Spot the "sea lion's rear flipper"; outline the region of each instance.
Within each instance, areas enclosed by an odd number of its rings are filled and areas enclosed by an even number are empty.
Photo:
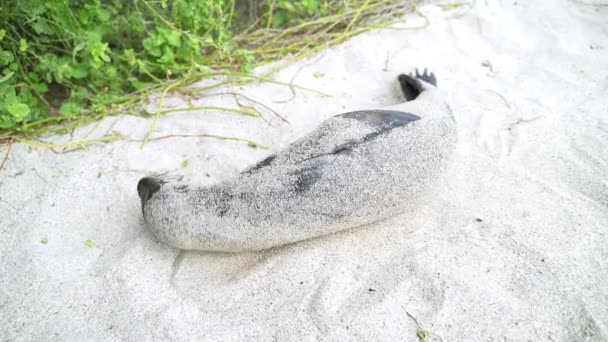
[[[425,68],[423,73],[421,75],[416,68],[415,75],[411,74],[402,74],[398,76],[398,80],[400,84],[403,94],[407,101],[411,101],[417,98],[420,93],[424,91],[425,85],[419,80],[421,80],[436,87],[437,83],[434,73],[430,72],[430,74]]]
[[[436,78],[433,72],[429,73],[427,69],[425,68],[423,72],[423,74],[419,74],[418,69],[415,70],[416,74],[415,75],[409,74],[412,76],[416,78],[424,81],[436,87],[437,87],[437,83]]]

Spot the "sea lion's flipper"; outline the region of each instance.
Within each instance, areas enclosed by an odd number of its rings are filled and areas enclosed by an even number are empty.
[[[274,154],[269,156],[252,166],[241,172],[242,173],[249,173],[256,170],[260,169],[264,167],[269,166],[276,157]]]
[[[358,146],[368,142],[381,135],[387,133],[393,129],[410,124],[415,121],[420,120],[419,116],[410,113],[397,111],[385,110],[368,110],[366,111],[357,111],[336,115],[335,117],[362,121],[370,125],[371,130],[364,133],[349,136],[345,135],[342,140],[334,140],[334,145],[322,145],[326,147],[333,146],[331,149],[319,149],[300,161],[304,161],[320,157],[332,155],[347,154]]]
[[[330,156],[347,155],[358,146],[372,140],[378,136],[387,133],[393,129],[407,125],[420,119],[420,117],[411,113],[392,110],[377,110],[356,111],[336,115],[335,118],[348,119],[365,122],[368,128],[361,131],[355,130],[348,120],[331,121],[334,125],[331,131],[323,130],[318,130],[309,134],[308,138],[304,142],[296,141],[278,155],[274,154],[269,156],[244,170],[240,174],[248,174],[262,170],[276,162],[276,158],[281,159],[278,163],[286,163],[284,155],[289,155],[289,163],[298,164],[316,158]],[[340,132],[345,134],[331,134],[327,132]]]
[[[407,101],[411,101],[417,98],[420,93],[424,91],[425,87],[420,80],[430,84],[436,87],[437,83],[434,73],[431,72],[429,73],[426,68],[422,74],[418,73],[420,72],[416,68],[415,75],[411,74],[402,74],[398,76],[398,80],[400,84],[403,94]]]
[[[423,72],[423,74],[419,74],[418,69],[415,70],[416,74],[415,75],[409,74],[412,76],[416,78],[424,81],[436,87],[437,87],[437,81],[435,76],[433,72],[429,73],[427,69],[425,68]]]
[[[410,113],[391,110],[367,110],[363,111],[358,111],[341,114],[335,117],[338,117],[354,119],[366,122],[373,126],[378,126],[389,129],[405,125],[409,123],[420,119],[420,117]]]

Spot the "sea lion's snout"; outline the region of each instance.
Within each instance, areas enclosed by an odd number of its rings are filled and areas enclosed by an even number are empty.
[[[142,208],[147,201],[151,198],[153,194],[159,190],[163,182],[159,179],[154,177],[143,177],[138,183],[137,187],[137,191],[142,203]]]

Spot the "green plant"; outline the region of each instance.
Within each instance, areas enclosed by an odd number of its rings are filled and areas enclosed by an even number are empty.
[[[79,1],[55,0],[21,0],[4,2],[0,7],[0,104],[0,129],[16,129],[25,124],[46,119],[50,116],[65,118],[75,115],[107,111],[110,105],[125,95],[169,79],[177,78],[206,68],[205,54],[214,53],[220,59],[228,55],[232,50],[230,25],[235,1],[230,0],[120,1],[83,0]]]
[[[262,23],[266,23],[266,27],[285,27],[301,23],[313,17],[322,17],[334,12],[341,6],[341,2],[333,1],[309,0],[296,1],[282,0],[269,0],[266,5],[266,9],[262,18]]]
[[[232,82],[269,81],[267,76],[275,70],[330,45],[372,28],[388,26],[392,20],[415,9],[415,3],[395,0],[240,0],[239,4],[248,4],[261,14],[254,18],[252,25],[243,18],[243,11],[237,7],[236,0],[21,0],[0,2],[0,141],[8,139],[29,142],[36,146],[52,146],[46,143],[29,140],[38,134],[48,132],[65,132],[79,125],[89,123],[117,111],[120,105],[122,113],[146,116],[141,104],[151,92],[160,92],[163,96],[169,92],[200,92]],[[286,57],[292,56],[260,77],[246,74],[256,65]],[[191,82],[211,76],[224,76],[228,79],[204,88],[185,87]],[[227,111],[246,115],[257,115],[250,108],[222,108]],[[77,144],[114,140],[118,137],[104,137],[99,139],[85,139]],[[180,109],[164,110],[160,104],[155,117]]]

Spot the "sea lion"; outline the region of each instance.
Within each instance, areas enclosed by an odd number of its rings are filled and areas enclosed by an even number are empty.
[[[417,198],[431,187],[438,176],[445,168],[456,142],[455,125],[450,108],[436,89],[436,79],[434,73],[419,74],[417,69],[415,75],[400,74],[398,80],[407,102],[382,109],[356,111],[338,115],[323,122],[316,130],[296,141],[280,152],[266,158],[235,177],[207,187],[192,187],[188,185],[171,183],[159,176],[143,177],[136,187],[141,201],[144,219],[148,227],[161,242],[186,250],[235,252],[261,250],[345,230],[383,219],[415,206]]]

